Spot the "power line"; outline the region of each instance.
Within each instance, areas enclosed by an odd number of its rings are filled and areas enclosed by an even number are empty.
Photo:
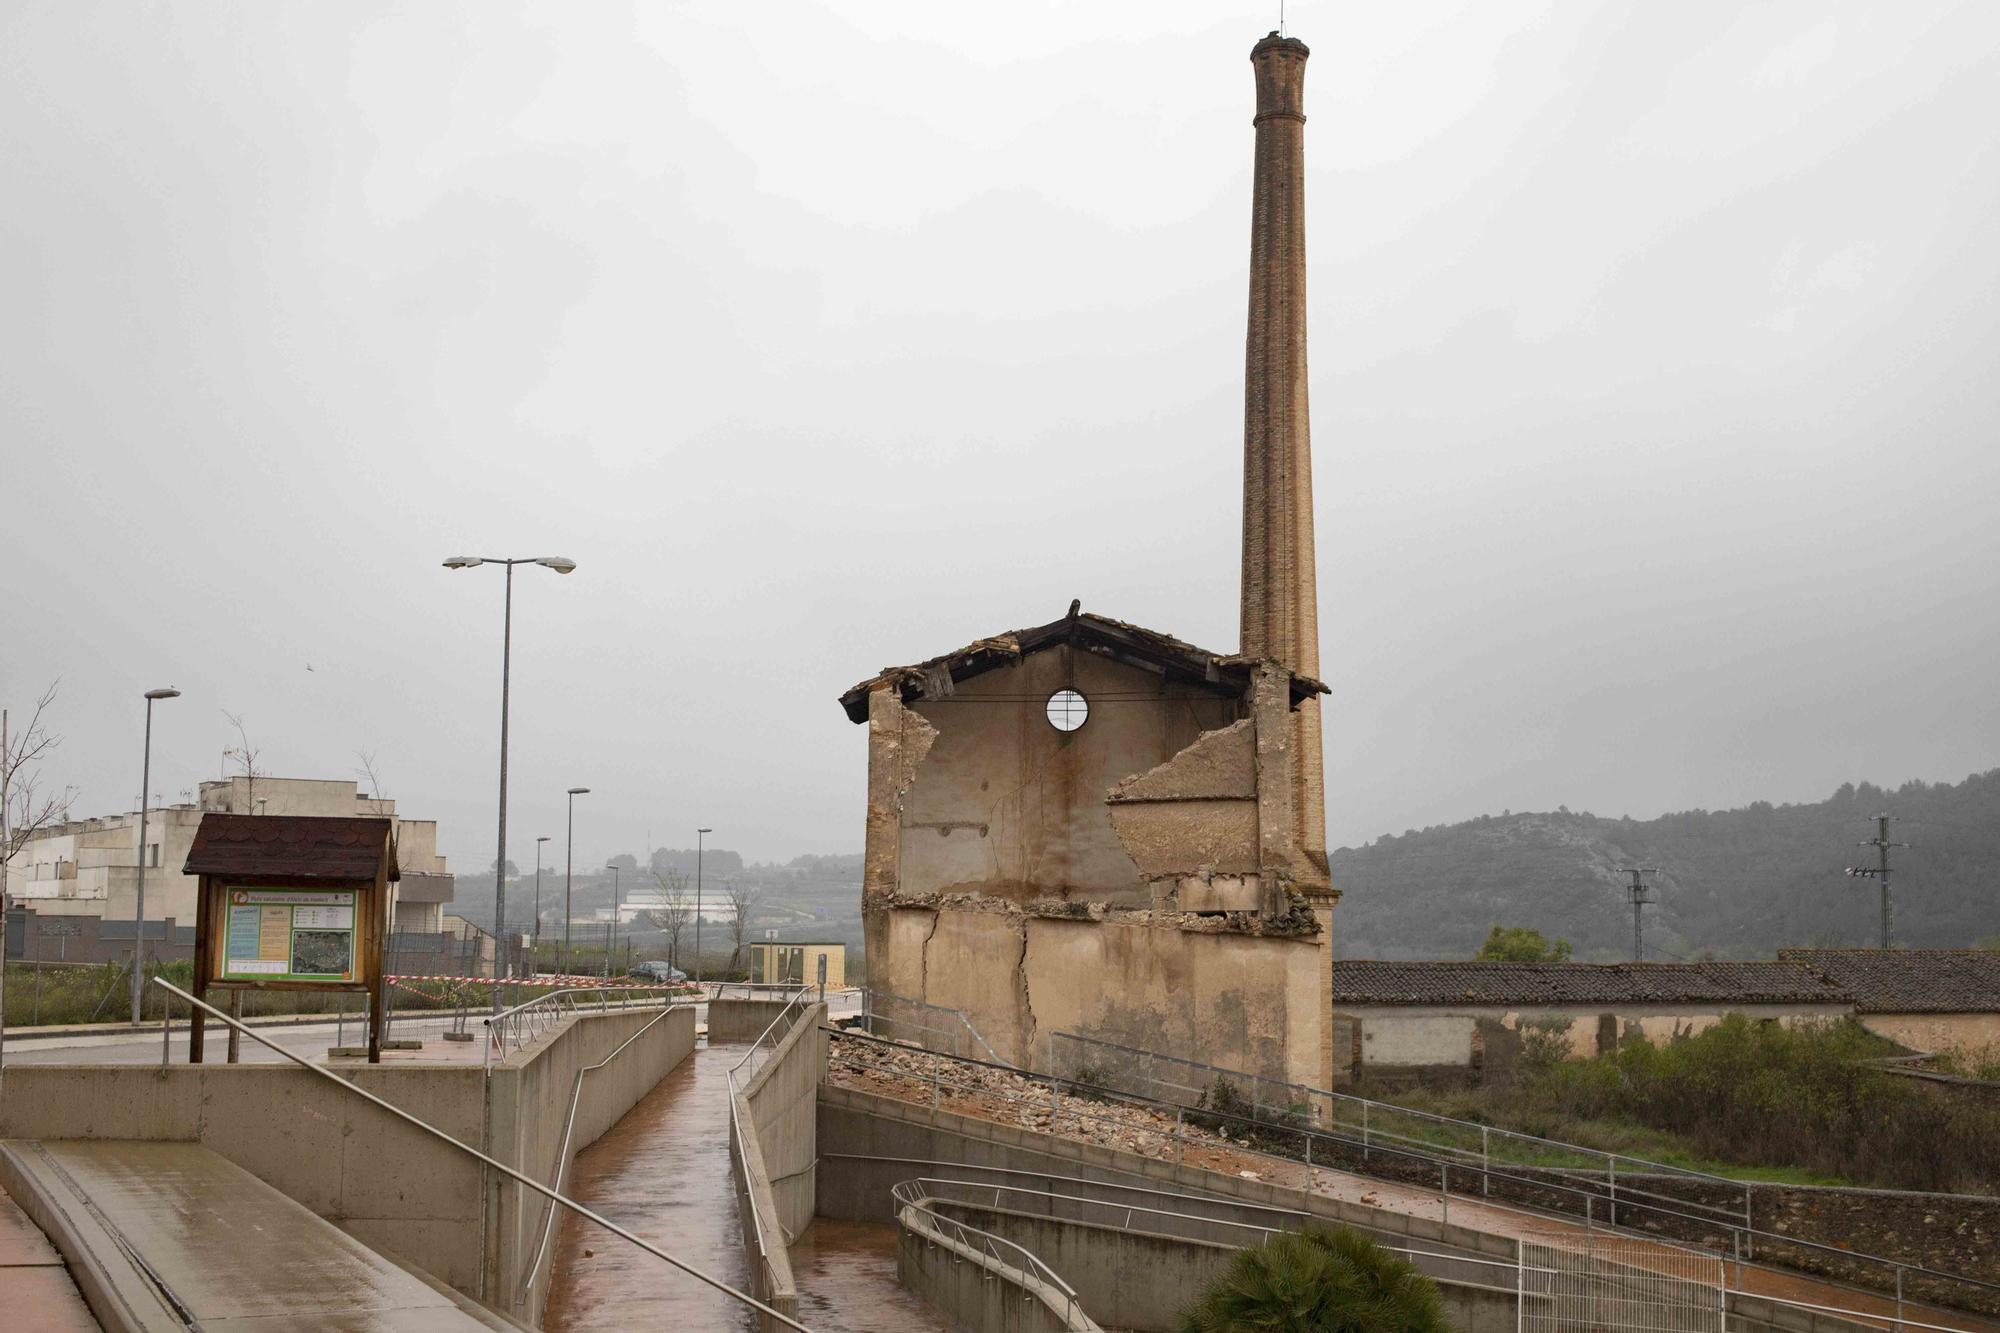
[[[1877,815],[1877,834],[1875,838],[1855,844],[1862,847],[1874,847],[1878,850],[1879,864],[1875,867],[1847,867],[1846,872],[1850,877],[1879,879],[1881,898],[1881,948],[1887,950],[1893,947],[1893,914],[1889,852],[1891,848],[1907,848],[1908,844],[1891,842],[1888,837],[1889,814]]]
[[[1658,875],[1657,867],[1627,867],[1622,871],[1630,877],[1628,894],[1633,914],[1633,962],[1643,962],[1642,920],[1642,907],[1653,901],[1649,887],[1643,883],[1643,875]]]

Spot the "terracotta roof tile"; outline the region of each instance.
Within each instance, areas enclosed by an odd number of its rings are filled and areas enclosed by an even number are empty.
[[[1575,963],[1335,961],[1332,965],[1333,1000],[1336,1005],[1547,1005],[1661,1003],[1846,1003],[1846,993],[1802,963],[1787,961],[1599,964]]]
[[[1860,1012],[1942,1013],[1947,1012],[2000,1013],[2000,952],[1972,949],[1797,949],[1780,949],[1779,958],[1810,966],[1850,993]]]

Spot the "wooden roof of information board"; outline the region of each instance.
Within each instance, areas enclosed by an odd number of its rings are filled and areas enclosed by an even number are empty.
[[[218,876],[242,882],[262,881],[285,884],[371,882],[386,858],[388,879],[399,879],[390,819],[379,817],[256,816],[209,812],[202,817],[184,868],[185,874]]]

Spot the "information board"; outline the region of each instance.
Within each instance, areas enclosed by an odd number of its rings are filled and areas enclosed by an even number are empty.
[[[229,889],[222,980],[350,981],[356,978],[356,889],[296,890],[237,887]]]

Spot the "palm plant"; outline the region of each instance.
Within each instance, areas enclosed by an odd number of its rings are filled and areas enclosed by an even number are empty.
[[[1181,1314],[1180,1333],[1450,1333],[1439,1292],[1431,1280],[1369,1237],[1353,1229],[1310,1229],[1273,1235],[1262,1245],[1239,1252],[1227,1273]]]

